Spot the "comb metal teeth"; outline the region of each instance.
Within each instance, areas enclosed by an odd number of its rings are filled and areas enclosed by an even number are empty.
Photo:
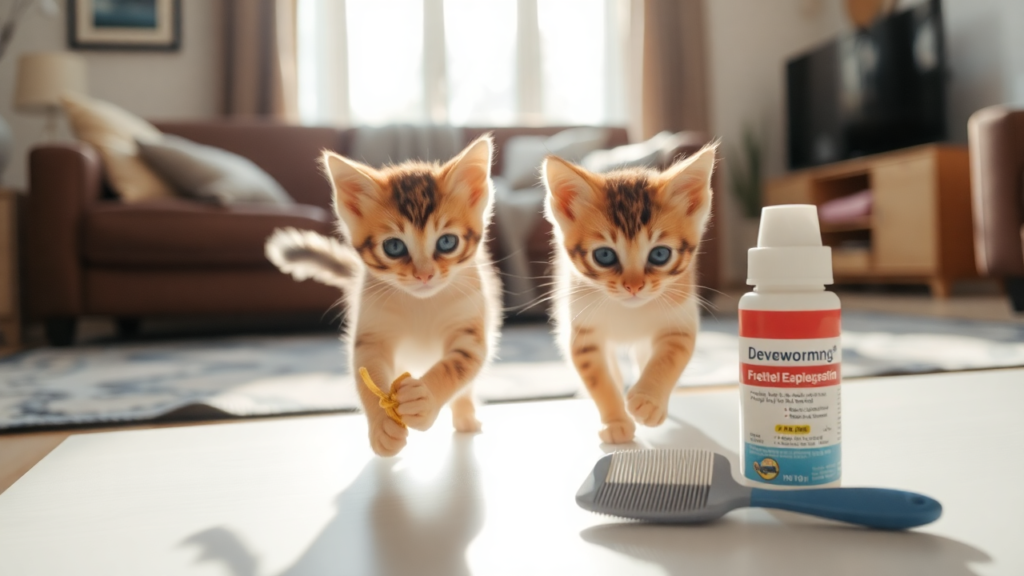
[[[613,453],[607,476],[595,495],[595,502],[609,508],[639,512],[655,511],[670,512],[698,510],[706,505],[712,479],[714,455],[711,451],[688,449],[666,449],[662,450],[632,450]]]

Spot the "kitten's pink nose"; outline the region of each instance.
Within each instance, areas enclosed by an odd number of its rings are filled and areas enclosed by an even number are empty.
[[[624,288],[632,295],[635,296],[645,285],[645,281],[641,280],[636,281],[624,281],[623,284]]]
[[[425,283],[429,282],[434,276],[434,270],[428,271],[416,271],[413,276]]]

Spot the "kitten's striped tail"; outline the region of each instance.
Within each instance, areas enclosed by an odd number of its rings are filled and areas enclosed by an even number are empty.
[[[311,279],[324,284],[344,289],[350,288],[361,266],[359,259],[354,250],[336,239],[308,230],[301,230],[291,227],[276,229],[265,243],[265,256],[283,272],[289,274],[297,281]]]

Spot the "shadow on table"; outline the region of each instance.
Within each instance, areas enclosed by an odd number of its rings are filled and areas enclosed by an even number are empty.
[[[762,576],[777,574],[796,576],[803,574],[857,575],[874,574],[927,574],[931,576],[974,575],[968,564],[991,560],[984,552],[955,540],[918,532],[894,532],[870,530],[777,510],[735,511],[717,522],[701,525],[656,525],[633,522],[614,522],[582,530],[580,535],[583,540],[644,561],[662,565],[669,575],[693,574],[710,575],[758,574]],[[663,432],[625,448],[693,448],[723,453],[736,467],[738,456],[690,424],[671,416]]]
[[[833,575],[926,574],[931,576],[974,575],[968,563],[989,561],[989,557],[982,551],[951,539],[918,532],[889,532],[826,524],[754,523],[728,517],[707,525],[677,526],[618,523],[592,527],[580,532],[583,540],[644,561],[659,564],[671,575],[693,574],[712,575],[758,574],[762,576],[774,575],[827,574]]]
[[[452,447],[447,460],[436,474],[424,479],[414,477],[412,467],[403,467],[401,459],[374,458],[351,484],[336,498],[337,514],[292,566],[281,572],[279,576],[295,576],[315,574],[373,574],[382,576],[404,574],[459,576],[470,574],[465,555],[468,546],[483,526],[484,514],[473,446],[474,436],[465,434],[453,434]],[[201,552],[197,562],[214,561],[223,563],[233,576],[256,576],[260,574],[257,557],[228,529],[217,527],[192,535],[184,543],[198,546]]]

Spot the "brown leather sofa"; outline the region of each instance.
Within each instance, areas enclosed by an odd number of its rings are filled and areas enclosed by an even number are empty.
[[[980,274],[1003,279],[1014,310],[1024,313],[1024,110],[1014,110],[1001,106],[994,106],[980,110],[971,116],[968,125],[971,167],[974,226],[975,257]]]
[[[105,191],[99,158],[94,149],[83,143],[50,144],[34,149],[30,155],[30,188],[23,219],[24,296],[26,319],[45,322],[47,338],[54,345],[69,345],[74,339],[76,319],[85,315],[114,316],[125,330],[137,325],[140,317],[324,312],[339,300],[336,289],[309,282],[296,282],[279,272],[264,258],[263,243],[276,227],[293,226],[328,234],[334,231],[330,189],[316,165],[321,150],[330,149],[346,154],[354,131],[256,122],[218,121],[157,124],[163,131],[238,153],[250,159],[278,180],[297,203],[289,207],[219,207],[183,199],[126,205]],[[496,142],[495,166],[500,170],[504,144],[510,137],[522,134],[551,135],[566,127],[465,128],[465,141],[490,131]],[[549,261],[549,227],[543,222],[533,234],[528,250],[531,261]],[[716,286],[717,256],[704,255],[701,284]],[[627,143],[626,129],[612,128],[609,147]],[[502,256],[492,233],[491,250],[498,259]],[[709,240],[704,253],[717,251],[717,243]],[[700,146],[696,144],[679,151],[685,155]]]

